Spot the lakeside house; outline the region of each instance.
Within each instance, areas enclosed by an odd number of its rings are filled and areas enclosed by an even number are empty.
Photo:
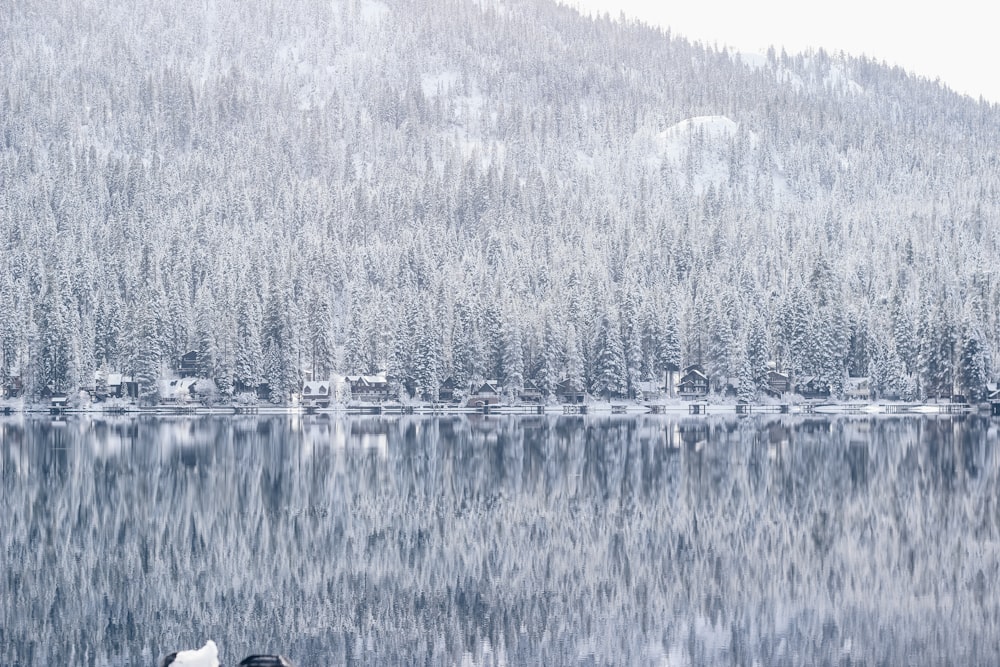
[[[166,384],[161,393],[160,400],[164,403],[176,403],[181,404],[194,400],[196,395],[195,386],[199,378],[191,377],[186,377],[177,379],[171,380]]]
[[[456,396],[457,384],[453,377],[449,376],[440,385],[438,389],[438,400],[447,403],[451,403],[456,401]]]
[[[332,400],[332,381],[328,380],[317,380],[304,383],[301,396],[303,405],[308,408],[328,408]]]
[[[183,378],[189,378],[198,376],[199,354],[197,351],[190,351],[181,356],[178,366],[178,374]]]
[[[480,408],[500,404],[501,390],[499,384],[496,380],[488,380],[478,385],[473,385],[470,390],[470,395],[466,403],[466,407]]]
[[[873,397],[873,393],[871,387],[870,381],[868,377],[849,377],[845,389],[845,398],[854,401],[870,401]]]
[[[391,388],[385,374],[377,374],[375,375],[366,375],[346,376],[345,379],[349,386],[352,400],[364,402],[379,403],[391,400]]]
[[[782,395],[789,392],[792,387],[791,381],[789,375],[775,370],[768,371],[768,384],[764,391],[768,395],[774,398],[781,398]]]
[[[557,384],[555,392],[557,399],[560,403],[567,404],[584,404],[586,397],[585,392],[574,384],[573,381],[567,378]]]
[[[525,404],[543,404],[543,399],[542,392],[531,379],[525,381],[523,387],[517,397],[519,402]]]
[[[709,379],[701,365],[695,364],[685,368],[677,385],[677,393],[680,398],[688,400],[694,400],[706,397],[709,393]]]
[[[795,385],[795,392],[802,396],[803,398],[813,400],[819,399],[824,400],[829,399],[831,395],[830,387],[829,383],[814,377],[810,376],[801,379],[799,383]]]

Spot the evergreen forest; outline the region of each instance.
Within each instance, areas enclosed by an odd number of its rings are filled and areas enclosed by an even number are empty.
[[[104,0],[6,0],[0,11],[0,387],[17,380],[30,397],[75,390],[103,371],[134,375],[144,401],[155,401],[159,380],[176,371],[182,354],[198,350],[199,372],[228,396],[266,382],[275,401],[290,399],[306,377],[384,372],[415,393],[491,377],[513,392],[530,380],[549,396],[563,380],[594,395],[639,397],[641,382],[662,377],[665,368],[700,363],[716,385],[735,377],[748,397],[766,385],[768,368],[821,379],[840,395],[851,376],[867,376],[876,392],[914,399],[962,393],[975,401],[996,378],[1000,345],[1000,108],[872,60],[828,52],[741,54],[620,18],[589,18],[548,0],[294,0],[111,3]]]

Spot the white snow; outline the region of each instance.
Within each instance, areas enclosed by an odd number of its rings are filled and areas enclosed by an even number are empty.
[[[217,647],[214,641],[208,640],[203,648],[179,651],[170,664],[172,666],[195,667],[219,667],[218,652]]]
[[[446,95],[451,89],[457,85],[460,79],[460,73],[453,71],[440,71],[442,72],[424,74],[421,78],[421,85],[424,96],[428,98],[433,98],[439,95]]]
[[[383,19],[388,14],[390,10],[388,6],[378,0],[362,0],[360,7],[361,9],[361,16],[366,22],[371,23],[377,22]]]
[[[739,127],[737,123],[724,116],[702,116],[686,119],[662,131],[654,137],[654,154],[650,165],[658,169],[666,162],[671,166],[679,178],[685,178],[686,164],[689,154],[693,150],[699,157],[699,164],[692,173],[692,186],[697,193],[703,193],[710,185],[717,186],[729,179],[728,150],[729,138],[735,135]],[[704,141],[703,149],[696,147],[694,143]]]

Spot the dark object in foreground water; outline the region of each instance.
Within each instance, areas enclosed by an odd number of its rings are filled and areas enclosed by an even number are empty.
[[[237,667],[293,667],[292,663],[284,656],[276,655],[251,655],[241,661]]]

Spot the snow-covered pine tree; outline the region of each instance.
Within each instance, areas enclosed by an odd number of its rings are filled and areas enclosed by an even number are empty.
[[[596,339],[596,356],[594,376],[591,387],[591,393],[606,398],[620,398],[625,396],[628,390],[627,379],[627,370],[623,343],[621,339],[619,324],[609,315],[605,315],[601,320]]]
[[[264,349],[264,374],[269,386],[271,401],[276,402],[286,402],[291,400],[291,395],[299,390],[301,384],[299,363],[298,334],[296,328],[297,316],[291,282],[287,276],[280,273],[271,279],[261,337]]]
[[[236,327],[234,343],[233,393],[255,393],[258,386],[264,381],[264,371],[263,352],[260,331],[260,307],[256,292],[245,284],[237,291],[236,316]]]
[[[563,357],[563,350],[560,340],[560,333],[554,318],[551,313],[545,319],[540,362],[536,378],[536,384],[544,397],[548,398],[554,395],[557,386],[562,379]]]

